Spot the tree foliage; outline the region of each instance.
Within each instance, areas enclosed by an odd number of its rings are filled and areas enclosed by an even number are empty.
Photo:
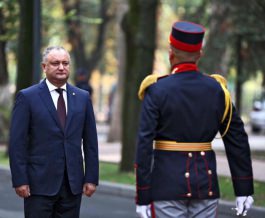
[[[110,1],[108,0],[100,0],[98,15],[88,17],[84,9],[88,7],[82,7],[82,2],[79,0],[72,1],[70,0],[62,0],[62,2],[65,14],[65,21],[67,29],[68,36],[68,40],[72,47],[72,51],[75,62],[75,68],[85,68],[87,75],[87,80],[89,80],[91,76],[92,72],[96,67],[102,56],[103,49],[104,45],[105,34],[108,23],[110,19],[108,12]],[[86,25],[92,24],[97,26],[97,31],[96,36],[89,40],[85,40],[86,36],[84,25],[82,23]],[[86,50],[86,44],[92,45],[93,47],[90,51],[90,55]],[[93,2],[90,4],[95,6],[97,2],[93,4]]]
[[[5,49],[6,47],[6,41],[4,40],[0,40],[0,61],[2,64],[0,66],[0,85],[5,84],[7,83],[8,79],[7,65]],[[5,35],[6,29],[5,31],[4,23],[4,19],[3,8],[0,8],[0,34],[1,36]]]
[[[16,27],[17,27],[18,15],[18,7],[17,0],[1,0],[0,3],[0,64],[0,85],[3,85],[8,83],[8,77],[7,60],[7,56],[6,52],[7,48],[7,43],[15,39],[17,34]]]
[[[242,76],[242,80],[244,81],[253,75],[256,75],[256,72],[260,70],[265,75],[265,65],[264,61],[265,49],[264,45],[265,43],[265,34],[264,30],[265,26],[265,2],[261,0],[243,1],[236,0],[231,2],[232,8],[231,18],[232,16],[234,31],[234,36],[236,37],[240,36],[242,42],[241,50],[235,52],[240,52],[240,54],[244,71]],[[264,80],[265,82],[265,76]]]
[[[210,74],[213,73],[219,73],[226,76],[230,75],[230,69],[235,68],[237,73],[235,79],[235,88],[236,104],[239,111],[241,107],[241,96],[243,83],[250,78],[256,76],[258,71],[263,73],[263,88],[265,88],[265,73],[263,57],[265,53],[264,45],[265,41],[264,32],[263,30],[265,26],[265,15],[264,10],[265,6],[265,2],[261,0],[246,1],[236,0],[227,0],[223,1],[219,0],[214,0],[210,1],[206,0],[198,0],[195,2],[200,3],[195,11],[187,9],[193,6],[189,5],[186,5],[186,13],[184,13],[184,18],[193,21],[201,23],[207,27],[206,41],[204,51],[204,55],[201,60],[199,66],[202,71]]]

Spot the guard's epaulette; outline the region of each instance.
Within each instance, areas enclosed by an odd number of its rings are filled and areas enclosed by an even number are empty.
[[[225,78],[222,75],[218,74],[214,74],[210,75],[210,77],[214,78],[220,85],[223,90],[225,97],[225,108],[221,123],[222,122],[223,123],[229,112],[229,117],[227,125],[225,130],[221,137],[225,137],[224,136],[227,132],[229,128],[231,122],[232,116],[232,101],[231,96],[227,88],[227,82]]]
[[[147,88],[151,85],[155,83],[160,79],[168,76],[168,74],[161,75],[157,74],[152,74],[150,75],[149,75],[142,81],[138,92],[138,96],[140,100],[143,100],[145,91],[146,87]]]

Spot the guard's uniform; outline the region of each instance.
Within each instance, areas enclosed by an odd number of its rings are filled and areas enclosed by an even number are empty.
[[[215,79],[196,71],[183,71],[160,79],[146,90],[143,101],[136,160],[137,186],[137,204],[148,204],[152,201],[157,200],[198,199],[202,199],[219,198],[219,191],[216,170],[216,162],[214,150],[207,150],[189,151],[189,141],[194,147],[194,143],[201,147],[202,143],[213,141],[219,130],[222,134],[226,127],[227,122],[221,123],[222,118],[225,108],[224,93],[220,85]],[[236,196],[245,196],[253,194],[253,190],[252,171],[248,138],[245,132],[243,123],[237,114],[235,108],[232,109],[232,118],[228,132],[223,138],[232,175]],[[180,146],[186,146],[188,151],[177,151],[158,149],[153,149],[153,140],[158,141],[175,141],[180,143]]]
[[[183,63],[176,66],[171,75],[159,78],[151,84],[145,89],[142,105],[141,119],[139,131],[135,166],[136,172],[136,186],[137,191],[136,202],[139,205],[147,205],[154,201],[163,201],[190,199],[214,199],[219,198],[219,189],[216,170],[216,160],[215,153],[211,148],[211,143],[219,131],[222,135],[227,129],[227,131],[223,138],[231,172],[234,189],[236,196],[247,196],[253,194],[253,182],[251,160],[247,134],[245,133],[244,126],[234,107],[233,108],[226,107],[226,97],[220,83],[215,79],[198,71],[196,65],[192,63]]]

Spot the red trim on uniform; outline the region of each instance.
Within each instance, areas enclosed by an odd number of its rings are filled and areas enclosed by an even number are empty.
[[[189,52],[195,52],[200,50],[202,46],[202,42],[201,42],[197,44],[188,44],[180,41],[176,39],[171,35],[170,34],[169,40],[170,44],[176,48],[177,49]]]
[[[202,156],[203,159],[205,163],[206,171],[206,172],[208,176],[208,183],[209,185],[208,190],[208,194],[211,190],[212,193],[212,174],[209,174],[209,168],[208,163],[205,156]]]
[[[187,179],[186,177],[187,183],[188,188],[187,186],[188,189],[188,193],[189,193],[193,194],[191,193],[190,178],[190,174]],[[186,172],[190,173],[188,172],[190,171],[189,168],[190,170],[189,164],[190,160],[189,162],[189,158],[187,158],[186,165]]]
[[[172,71],[171,73],[173,74],[182,72],[191,71],[198,71],[198,68],[196,64],[191,62],[183,62],[185,63],[180,63],[175,65],[172,67]]]
[[[137,174],[137,170],[138,166],[135,162],[134,167],[135,171],[134,169],[136,184],[136,192],[135,201],[137,205],[139,201],[138,190],[138,185]]]
[[[136,205],[139,201],[138,191],[141,191],[150,189],[150,186],[144,186],[142,187],[138,186],[138,181],[137,177],[138,179],[137,174],[138,164],[135,163],[134,166],[135,170],[136,184],[136,194],[135,199]]]
[[[194,160],[194,165],[196,176],[197,181],[198,181],[199,174],[198,174],[197,159],[197,155],[198,154],[194,153],[194,157],[195,161]],[[200,199],[200,193],[199,182],[197,182],[197,187],[198,196]]]
[[[154,203],[152,201],[151,206],[151,218],[156,218],[155,211]]]

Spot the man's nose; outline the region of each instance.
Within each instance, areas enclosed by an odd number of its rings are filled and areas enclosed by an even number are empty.
[[[64,69],[64,67],[63,63],[59,63],[59,69],[62,70]]]

